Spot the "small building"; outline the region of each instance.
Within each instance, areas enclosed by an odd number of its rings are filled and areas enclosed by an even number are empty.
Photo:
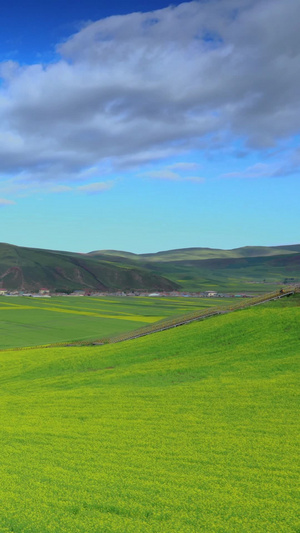
[[[206,291],[205,294],[205,296],[209,297],[213,297],[217,296],[217,292],[215,291]]]
[[[50,290],[46,288],[40,288],[39,290],[39,294],[42,295],[48,295],[50,294]]]

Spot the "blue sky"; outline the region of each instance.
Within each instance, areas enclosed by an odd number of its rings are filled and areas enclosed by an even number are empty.
[[[25,246],[86,252],[97,249],[119,249],[143,253],[175,248],[202,247],[232,248],[247,245],[299,244],[299,209],[300,129],[299,80],[300,40],[298,25],[300,6],[298,0],[214,0],[178,3],[136,1],[129,4],[114,2],[65,2],[53,0],[46,2],[12,2],[1,8],[0,87],[0,241]]]

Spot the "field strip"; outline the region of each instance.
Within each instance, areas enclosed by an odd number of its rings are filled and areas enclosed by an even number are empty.
[[[1,306],[5,306],[7,306],[2,308],[4,308],[10,307],[14,308],[19,306],[20,305],[15,303],[5,302],[1,301]],[[1,309],[2,307],[0,307]]]
[[[20,310],[37,310],[39,309],[56,313],[72,314],[76,315],[85,316],[89,316],[101,318],[125,320],[137,322],[141,322],[150,323],[158,321],[164,319],[165,317],[161,317],[154,316],[148,317],[136,315],[109,315],[101,313],[91,312],[87,311],[81,312],[82,311],[60,309],[51,307],[35,307],[23,305],[8,308],[4,307],[0,309],[11,310],[15,311]]]
[[[94,307],[80,306],[80,309],[76,306],[60,304],[51,302],[51,306],[52,310],[57,310],[57,312],[79,312],[83,311],[81,314],[84,314],[84,311],[91,312],[96,312],[98,317],[99,312],[105,316],[109,316],[112,310],[106,310],[105,307],[107,300],[106,300],[98,307]],[[31,301],[33,305],[23,304],[6,304],[13,309],[42,309],[46,310],[49,309],[49,303],[47,302],[41,304],[41,302],[35,302]],[[183,314],[183,313],[199,309],[199,303],[197,307],[196,302],[191,305],[187,305],[183,306],[183,302],[176,302],[177,305],[172,307],[177,314]],[[115,310],[114,308],[113,312],[117,312],[118,315],[131,316],[137,316],[156,317],[156,320],[161,320],[169,316],[144,315],[144,312],[140,315],[132,314],[127,311]],[[214,307],[214,305],[209,301],[210,305],[204,305],[202,309]],[[158,300],[165,302],[167,301],[173,303],[171,299],[167,300],[162,298]],[[151,302],[146,302],[147,304],[151,304],[151,307],[155,307],[153,299]],[[148,307],[145,302],[141,302],[143,307]],[[166,306],[161,308],[162,313],[165,308],[170,306]],[[0,303],[0,309],[7,309],[7,307],[3,308]],[[120,305],[119,301],[114,303]]]
[[[40,307],[39,308],[35,307],[35,308],[31,306],[21,305],[16,305],[18,306],[2,307],[0,305],[0,310],[11,310],[28,309],[44,309]]]
[[[53,310],[57,308],[58,312],[65,310],[67,313],[70,309],[70,312],[75,311],[79,312],[79,310],[85,310],[88,312],[92,312],[111,313],[111,309],[107,311],[99,306],[98,308],[92,307],[81,307],[78,309],[78,307],[59,305],[61,304],[52,304],[51,306]],[[122,311],[116,310],[114,308],[113,312],[116,312],[121,315],[132,316],[134,316],[127,311]],[[143,315],[133,315],[135,316],[145,316]],[[163,318],[165,317],[159,317],[159,320]],[[31,308],[37,308],[37,306],[35,306]],[[43,309],[47,309],[44,306]],[[118,301],[119,305],[121,304]],[[105,305],[102,306],[105,307]]]

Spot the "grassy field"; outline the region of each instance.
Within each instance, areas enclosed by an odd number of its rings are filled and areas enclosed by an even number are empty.
[[[38,349],[0,352],[1,374],[1,444],[0,529],[1,533],[245,533],[299,533],[297,489],[299,456],[299,436],[297,430],[297,397],[298,383],[300,299],[299,295],[272,304],[224,315],[198,323],[124,343],[99,347]]]
[[[233,300],[226,299],[158,298],[105,297],[101,298],[65,297],[48,299],[19,297],[0,297],[0,349],[13,347],[34,346],[66,341],[85,340],[106,337],[130,331],[173,315],[179,315],[199,309],[219,305],[226,305]]]

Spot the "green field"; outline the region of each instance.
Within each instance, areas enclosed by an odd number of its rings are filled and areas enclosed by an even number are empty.
[[[188,312],[217,305],[227,305],[234,300],[226,298],[217,299],[207,298],[171,298],[109,297],[97,298],[79,297],[41,298],[19,297],[8,298],[3,296],[0,300],[0,349],[14,347],[45,345],[51,343],[85,340],[106,337],[130,331],[173,315],[181,315]]]
[[[298,295],[278,302],[232,313],[128,342],[97,347],[58,348],[6,351],[0,353],[1,375],[1,441],[0,532],[8,533],[299,533],[300,525],[297,519],[299,462],[298,406],[297,399],[298,383],[300,300]]]

